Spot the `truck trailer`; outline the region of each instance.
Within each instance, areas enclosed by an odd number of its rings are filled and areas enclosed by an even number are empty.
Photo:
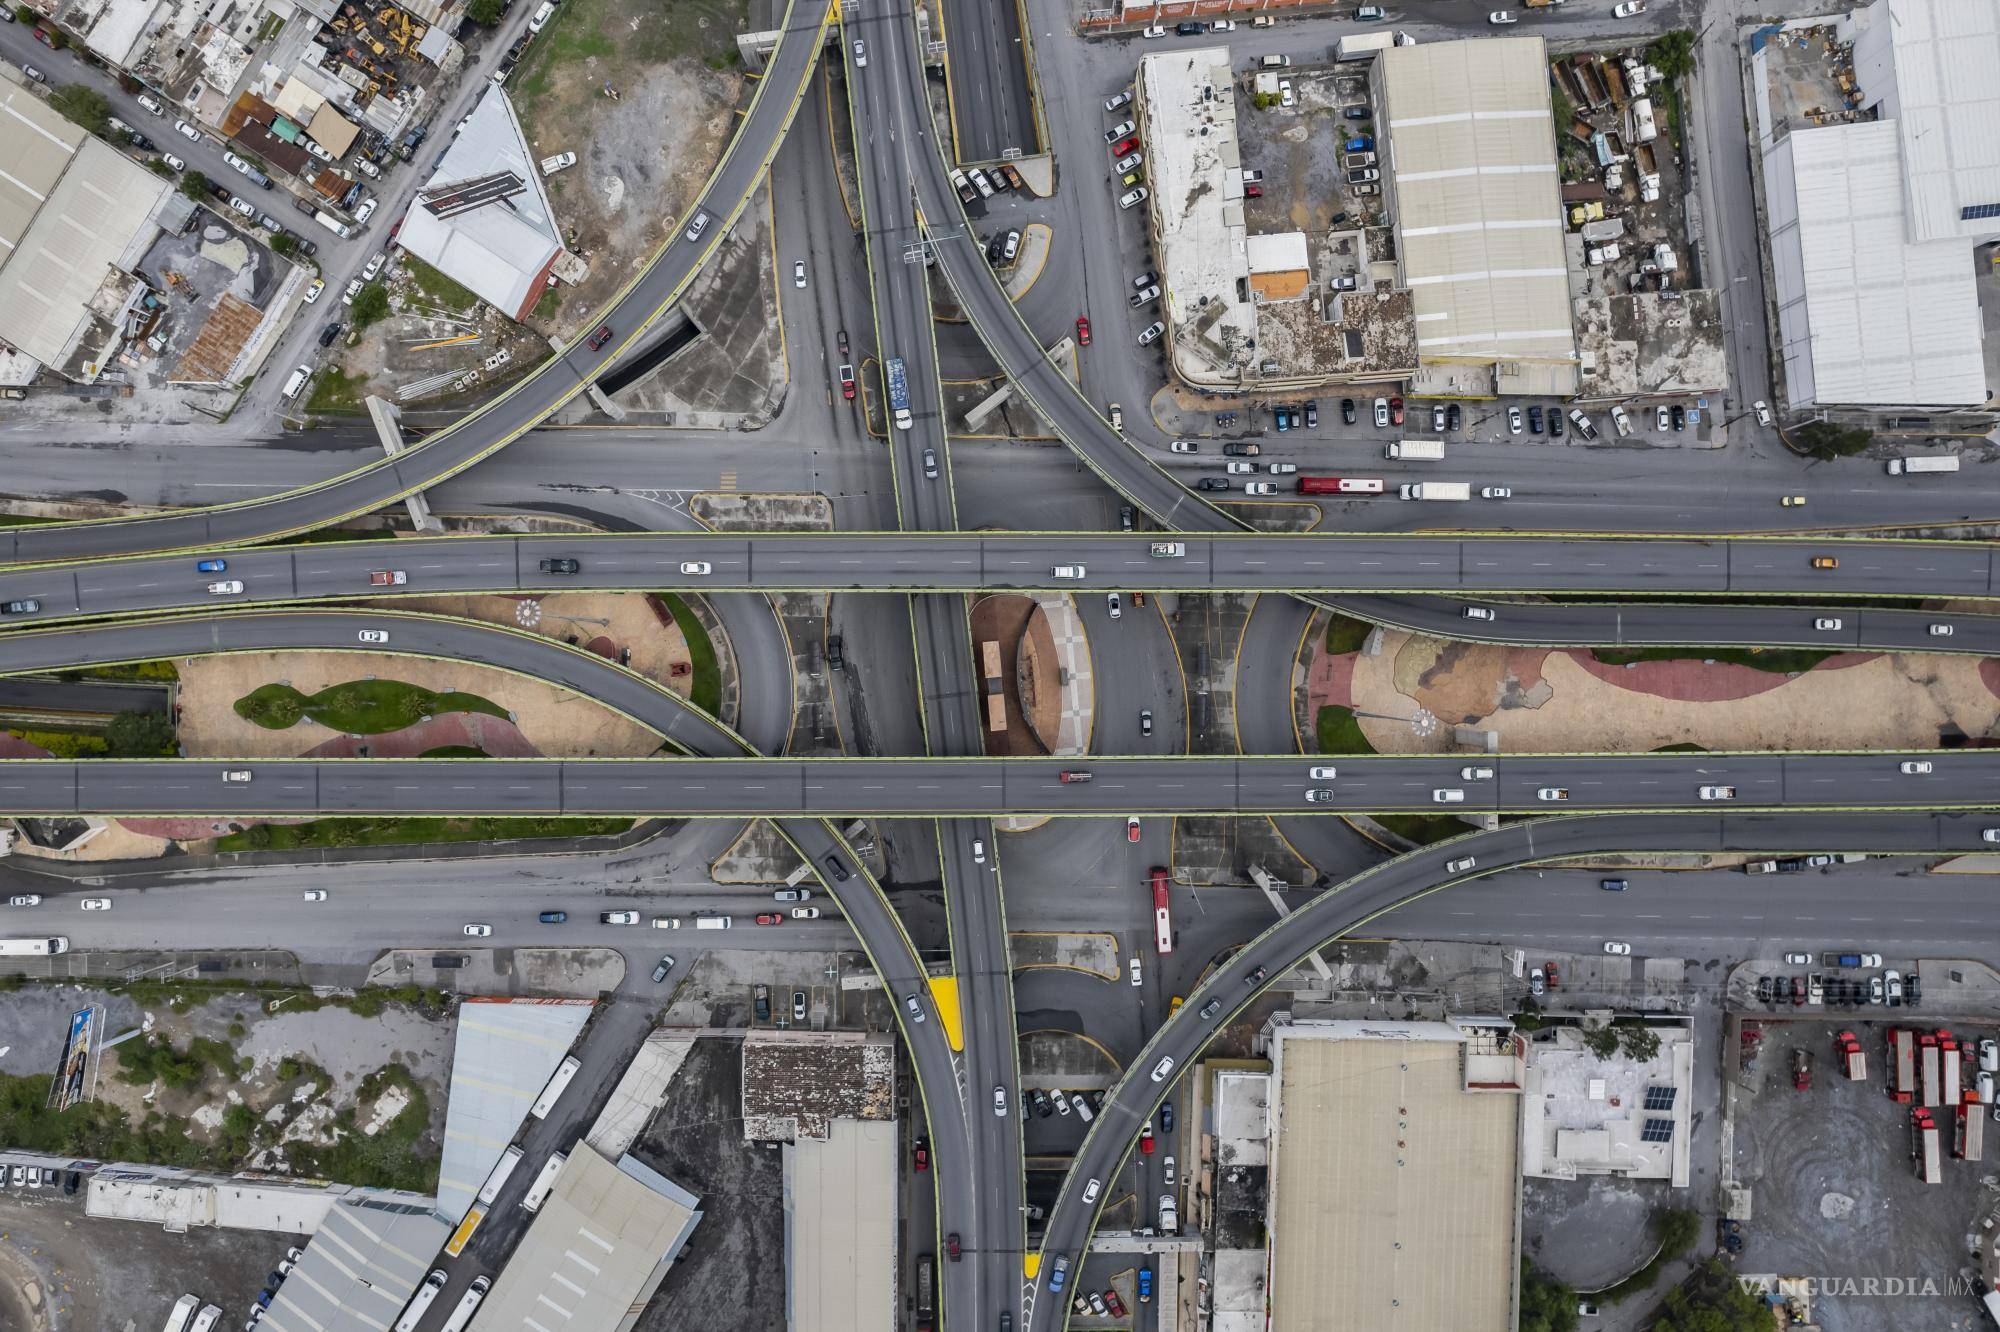
[[[1400,485],[1399,492],[1403,499],[1427,501],[1468,501],[1471,497],[1470,483],[1458,482],[1421,482]]]
[[[1919,1108],[1912,1113],[1912,1157],[1917,1175],[1924,1183],[1935,1184],[1941,1182],[1941,1167],[1939,1134],[1931,1111]]]
[[[1889,1072],[1888,1092],[1898,1103],[1909,1104],[1914,1100],[1915,1081],[1914,1042],[1913,1033],[1903,1028],[1894,1028],[1889,1033],[1889,1057],[1887,1061]]]
[[[1388,443],[1383,453],[1386,459],[1412,461],[1416,460],[1441,461],[1444,457],[1445,442],[1438,438],[1406,438]]]
[[[1900,475],[1908,473],[1950,473],[1959,471],[1959,458],[1956,454],[1935,456],[1909,456],[1890,460],[1887,464],[1887,472],[1892,475]]]
[[[1961,1104],[1957,1107],[1954,1143],[1954,1154],[1960,1159],[1979,1162],[1983,1157],[1983,1126],[1989,1110],[1985,1105],[1975,1102]]]

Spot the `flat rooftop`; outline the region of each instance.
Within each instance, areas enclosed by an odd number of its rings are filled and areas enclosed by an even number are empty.
[[[791,1142],[827,1138],[838,1120],[890,1121],[894,1115],[894,1042],[886,1033],[775,1031],[755,1031],[742,1044],[742,1114],[745,1140]]]
[[[789,1282],[790,1332],[877,1332],[897,1326],[897,1125],[894,1121],[841,1119],[831,1124],[823,1141],[803,1140],[785,1148],[786,1250]]]
[[[1271,1042],[1275,1095],[1270,1188],[1270,1332],[1437,1332],[1512,1332],[1518,1256],[1520,1098],[1511,1090],[1467,1090],[1467,1042],[1459,1027],[1445,1023],[1329,1022],[1274,1023]]]

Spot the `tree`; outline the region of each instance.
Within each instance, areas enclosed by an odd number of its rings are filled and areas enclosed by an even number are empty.
[[[155,173],[165,177],[171,177],[175,175],[174,169],[161,158],[155,157],[147,160],[146,166]]]
[[[83,85],[69,84],[58,88],[49,96],[50,105],[66,118],[92,134],[102,136],[108,134],[111,109],[108,98],[98,90]]]
[[[1664,34],[1654,42],[1650,50],[1651,62],[1667,80],[1675,80],[1692,73],[1694,68],[1694,50],[1696,35],[1692,30],[1678,29]]]
[[[1653,1059],[1659,1052],[1660,1042],[1656,1033],[1646,1026],[1635,1024],[1614,1027],[1620,1048],[1627,1056],[1635,1060],[1644,1061]]]
[[[1519,1332],[1574,1332],[1578,1322],[1576,1294],[1573,1289],[1537,1268],[1525,1256],[1522,1261]]]
[[[32,25],[39,22],[40,16],[37,11],[25,4],[14,6],[13,13],[17,22],[26,25]]]
[[[198,202],[206,201],[212,195],[212,183],[202,172],[189,170],[183,173],[179,188],[181,193],[189,198]]]
[[[42,30],[47,34],[51,48],[59,51],[67,48],[69,44],[68,36],[59,28],[49,27]]]
[[[1587,1050],[1599,1059],[1608,1059],[1616,1053],[1618,1048],[1618,1035],[1616,1029],[1608,1025],[1584,1030],[1581,1034],[1581,1040]]]
[[[297,252],[298,242],[296,238],[289,233],[281,232],[271,237],[270,248],[277,254],[289,256]]]
[[[387,289],[379,282],[373,282],[365,286],[356,295],[351,306],[354,327],[358,329],[365,328],[387,316],[390,311]]]
[[[1813,421],[1793,431],[1793,441],[1813,455],[1824,460],[1862,453],[1872,442],[1872,433],[1865,428],[1839,425],[1829,421]]]
[[[127,711],[116,714],[109,725],[106,734],[110,755],[114,757],[157,757],[174,755],[177,751],[177,741],[173,724],[167,713]]]
[[[474,22],[484,26],[491,26],[497,22],[503,13],[503,0],[472,0],[466,10],[466,16]]]
[[[1763,1332],[1771,1326],[1770,1314],[1759,1297],[1745,1288],[1728,1265],[1718,1259],[1711,1259],[1665,1297],[1663,1318],[1653,1324],[1653,1332]]]

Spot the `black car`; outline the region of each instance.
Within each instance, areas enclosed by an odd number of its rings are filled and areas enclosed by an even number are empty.
[[[145,151],[156,151],[156,144],[142,133],[135,131],[128,131],[127,137],[132,146]]]
[[[613,336],[613,329],[608,324],[601,327],[592,334],[588,342],[588,349],[592,351],[598,350],[608,342]]]
[[[847,882],[851,877],[851,873],[838,856],[830,854],[823,858],[823,863],[836,882]]]
[[[1541,435],[1544,429],[1543,410],[1540,405],[1531,405],[1527,410],[1527,423],[1531,434]]]
[[[1252,971],[1246,978],[1246,984],[1258,984],[1268,978],[1268,968],[1260,966]]]
[[[1560,438],[1565,434],[1564,418],[1559,408],[1549,410],[1547,419],[1548,423],[1548,432],[1551,438]]]
[[[1208,491],[1227,491],[1231,489],[1231,483],[1227,478],[1217,477],[1202,477],[1197,480],[1196,485],[1199,490]]]
[[[1033,1089],[1030,1094],[1030,1098],[1034,1111],[1038,1117],[1047,1118],[1052,1116],[1054,1112],[1052,1105],[1046,1093],[1040,1089]]]
[[[1184,21],[1177,24],[1176,33],[1181,36],[1191,36],[1202,35],[1205,30],[1205,24],[1195,21]]]
[[[844,644],[842,636],[838,634],[829,634],[826,641],[826,659],[830,667],[835,670],[840,670],[844,668]]]
[[[663,982],[675,964],[675,959],[670,955],[663,955],[660,961],[652,971],[652,982],[658,984]]]
[[[1258,456],[1260,452],[1260,446],[1253,442],[1244,442],[1239,441],[1226,443],[1222,451],[1225,456],[1234,457],[1251,457]]]
[[[1343,398],[1341,404],[1342,421],[1347,424],[1354,424],[1357,418],[1355,401],[1351,398]]]
[[[1759,978],[1757,986],[1757,997],[1760,1002],[1769,1002],[1773,996],[1774,990],[1774,977],[1764,976]]]
[[[63,1187],[63,1191],[66,1196],[72,1196],[78,1191],[81,1181],[81,1173],[72,1169],[65,1176]]]
[[[308,257],[316,256],[317,248],[316,243],[310,239],[288,232],[292,237],[297,250]]]
[[[837,345],[840,356],[844,359],[849,355],[849,345],[848,336],[844,328],[837,330]]]
[[[560,557],[540,560],[538,567],[541,572],[551,574],[574,575],[580,573],[580,562],[573,558]]]
[[[1372,114],[1371,108],[1364,106],[1351,106],[1344,109],[1343,114],[1344,118],[1351,120],[1365,120],[1370,118]]]
[[[1462,422],[1461,408],[1456,402],[1447,407],[1447,429],[1454,432],[1460,430]]]
[[[295,207],[304,214],[311,216],[317,211],[314,204],[305,199],[294,196]]]
[[[1913,971],[1905,976],[1904,989],[1904,1007],[1917,1007],[1921,999],[1921,983],[1918,975]]]
[[[329,346],[338,338],[344,327],[338,320],[325,326],[319,336],[319,344],[323,347]]]
[[[1121,531],[1128,532],[1134,530],[1136,519],[1136,512],[1134,506],[1128,504],[1120,506],[1119,517]]]
[[[37,613],[41,610],[41,604],[38,600],[31,598],[10,601],[0,604],[0,614],[8,614],[12,615]]]
[[[1303,404],[1304,424],[1307,429],[1318,428],[1318,415],[1316,401],[1308,400]]]
[[[990,238],[986,248],[986,255],[990,264],[998,264],[1002,258],[1005,240],[1005,233],[1000,233]]]
[[[544,911],[539,914],[538,919],[540,923],[551,924],[559,924],[566,923],[567,913],[563,911]]]
[[[1162,1103],[1159,1112],[1159,1118],[1160,1130],[1163,1134],[1172,1132],[1174,1123],[1174,1112],[1172,1100],[1168,1100]]]
[[[1670,417],[1673,430],[1678,432],[1685,430],[1686,416],[1685,409],[1680,405],[1676,404],[1671,409]]]

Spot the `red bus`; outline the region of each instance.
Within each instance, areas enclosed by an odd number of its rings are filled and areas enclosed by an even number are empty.
[[[1154,867],[1151,871],[1151,884],[1153,899],[1156,949],[1160,956],[1169,955],[1173,949],[1173,933],[1169,905],[1169,871],[1163,867]]]
[[[1385,483],[1380,479],[1368,479],[1301,475],[1298,479],[1298,494],[1382,494],[1385,490]]]

